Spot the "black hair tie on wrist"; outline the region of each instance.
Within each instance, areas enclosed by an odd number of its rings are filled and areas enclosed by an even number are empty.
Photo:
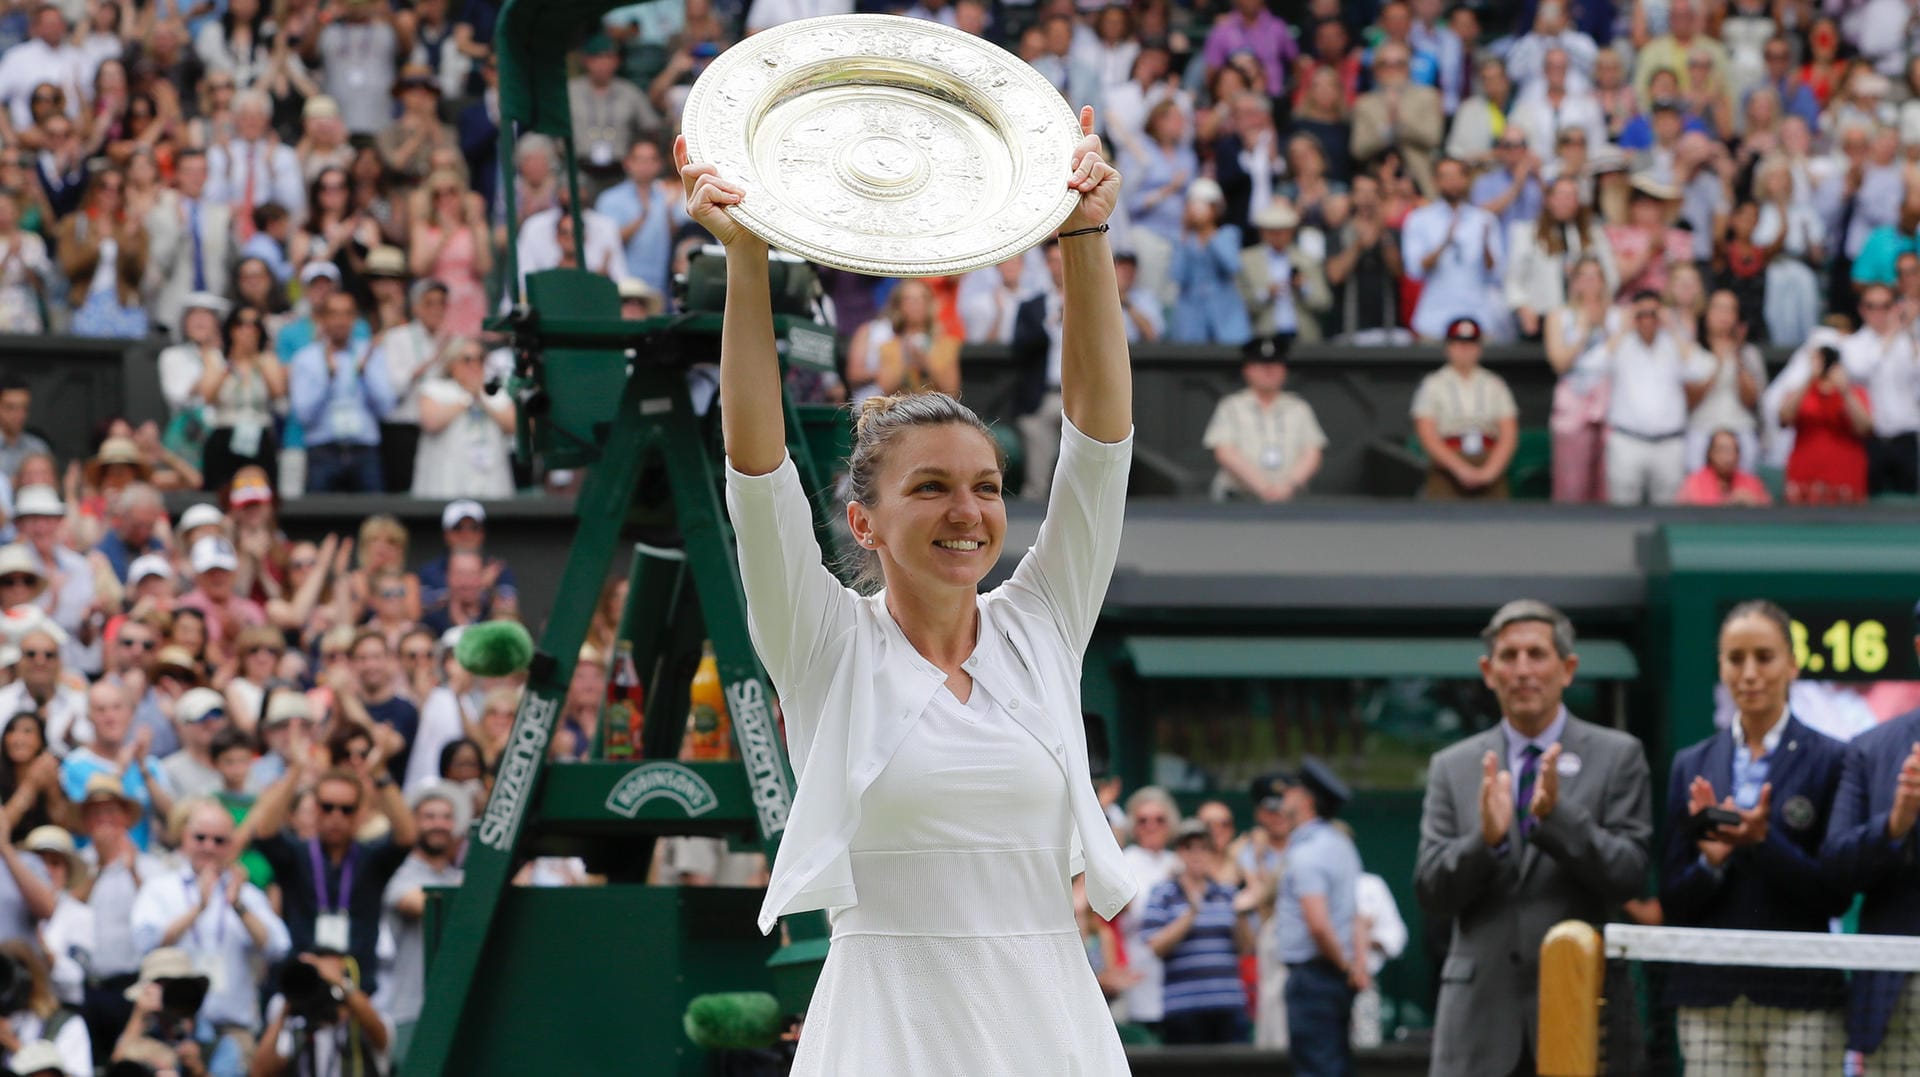
[[[1085,235],[1105,233],[1109,231],[1110,225],[1105,222],[1096,226],[1059,233],[1057,238],[1062,239]]]

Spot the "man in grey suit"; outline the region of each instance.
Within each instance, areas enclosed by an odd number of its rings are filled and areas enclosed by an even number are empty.
[[[225,295],[229,287],[230,236],[230,209],[206,197],[210,170],[204,152],[194,148],[181,151],[176,160],[174,189],[164,193],[147,215],[149,255],[145,286],[155,323],[174,331],[188,295],[197,291]]]
[[[1415,878],[1417,897],[1426,913],[1455,922],[1436,1012],[1431,1074],[1485,1077],[1533,1073],[1538,1039],[1538,952],[1549,927],[1568,918],[1600,924],[1624,901],[1639,896],[1647,884],[1651,827],[1649,772],[1642,745],[1629,735],[1570,717],[1561,700],[1578,667],[1572,626],[1563,613],[1539,601],[1520,600],[1500,608],[1482,634],[1488,648],[1479,670],[1502,707],[1502,722],[1433,756],[1430,765]]]

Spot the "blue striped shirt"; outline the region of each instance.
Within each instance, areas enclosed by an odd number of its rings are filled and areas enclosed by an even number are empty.
[[[1210,880],[1203,901],[1190,932],[1164,961],[1164,1003],[1166,1015],[1206,1010],[1245,1008],[1247,998],[1240,979],[1240,962],[1235,936],[1234,890]],[[1168,880],[1153,887],[1142,921],[1142,937],[1149,939],[1184,913],[1190,903],[1176,880]]]

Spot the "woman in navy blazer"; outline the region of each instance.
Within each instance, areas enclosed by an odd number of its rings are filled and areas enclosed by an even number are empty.
[[[1718,642],[1720,675],[1739,712],[1733,727],[1679,752],[1672,762],[1661,895],[1667,925],[1729,929],[1820,932],[1851,903],[1851,891],[1821,872],[1820,849],[1839,783],[1845,747],[1802,724],[1788,709],[1788,691],[1798,671],[1788,613],[1770,601],[1749,601],[1736,606],[1723,621]],[[1840,1072],[1844,1047],[1844,982],[1840,972],[1680,965],[1668,969],[1664,998],[1678,1008],[1681,1049],[1689,1070],[1766,1074]],[[1737,812],[1740,822],[1700,836],[1690,825],[1692,816],[1715,805]]]

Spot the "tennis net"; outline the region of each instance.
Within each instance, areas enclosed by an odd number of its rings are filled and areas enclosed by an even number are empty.
[[[1542,1072],[1701,1077],[1756,1077],[1920,1074],[1920,937],[1726,930],[1609,924],[1603,942],[1586,940],[1586,968],[1568,977],[1569,964],[1542,956]],[[1591,1018],[1585,1064],[1547,1060],[1582,1058],[1583,1051],[1566,1047],[1564,1036]]]

